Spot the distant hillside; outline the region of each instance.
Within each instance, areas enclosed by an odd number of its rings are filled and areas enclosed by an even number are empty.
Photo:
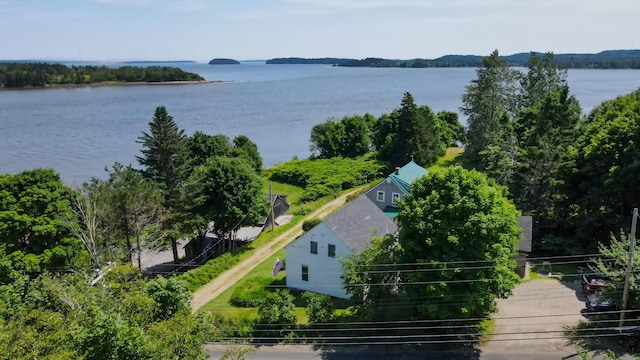
[[[236,60],[232,59],[222,58],[215,58],[209,61],[210,66],[211,65],[235,65],[240,64],[240,62]]]
[[[561,66],[569,68],[624,69],[622,68],[640,69],[640,50],[610,50],[594,54],[554,54],[554,58]],[[354,60],[338,65],[350,67],[410,67],[414,68],[435,67],[478,67],[482,65],[482,60],[483,56],[473,55],[447,55],[434,59],[424,59],[394,60],[378,58],[368,58],[360,60]],[[519,53],[504,57],[510,66],[527,66],[531,53]],[[543,55],[541,52],[536,54]]]
[[[170,60],[166,61],[148,60],[150,61],[144,60],[138,60],[134,61],[126,61],[122,63],[129,64],[163,64],[184,63],[195,63],[195,61],[191,60]]]
[[[336,58],[306,58],[290,57],[288,58],[277,58],[271,59],[266,61],[266,64],[315,64],[338,65],[344,65],[356,60],[352,59]]]

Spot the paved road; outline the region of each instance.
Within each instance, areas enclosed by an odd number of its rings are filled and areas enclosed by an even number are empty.
[[[258,249],[248,258],[242,261],[231,269],[227,270],[207,284],[197,290],[193,295],[191,306],[194,312],[221,294],[234,284],[245,276],[266,259],[274,255],[274,254],[303,233],[302,228],[302,220],[292,228],[279,236],[272,241],[270,245],[266,245]],[[339,208],[344,204],[348,196],[360,190],[359,188],[348,192],[329,202],[307,216],[307,218],[325,218]]]
[[[489,341],[477,348],[461,348],[449,352],[431,351],[425,346],[416,350],[403,347],[350,347],[318,348],[306,345],[266,346],[256,348],[254,352],[246,354],[243,358],[264,360],[279,359],[301,360],[320,359],[332,360],[353,359],[404,359],[408,360],[419,359],[445,359],[492,360],[523,359],[536,360],[559,359],[579,359],[576,349],[563,336],[564,327],[574,325],[585,318],[580,314],[584,304],[584,295],[579,282],[569,284],[549,279],[539,279],[519,284],[510,298],[498,300],[498,311],[495,315],[494,334]],[[219,359],[227,350],[229,345],[212,345],[205,346],[211,355],[211,359]]]
[[[478,351],[473,349],[452,350],[448,352],[436,351],[431,351],[425,348],[415,349],[393,346],[349,346],[327,347],[316,347],[312,345],[277,345],[275,346],[264,346],[253,348],[253,352],[245,353],[243,359],[266,360],[383,360],[391,359],[396,360],[420,360],[424,359],[435,360],[479,360]],[[210,353],[210,359],[220,359],[229,349],[246,347],[233,345],[206,345],[205,349]]]

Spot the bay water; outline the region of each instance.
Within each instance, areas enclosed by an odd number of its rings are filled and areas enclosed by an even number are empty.
[[[417,105],[429,105],[433,111],[458,111],[465,88],[477,75],[474,68],[438,68],[416,69],[386,68],[350,68],[321,65],[267,65],[263,62],[244,62],[240,65],[211,65],[200,63],[161,64],[197,73],[206,79],[222,81],[207,84],[113,86],[0,91],[0,173],[13,173],[37,167],[55,168],[66,182],[78,184],[95,177],[106,178],[107,174],[104,170],[116,161],[137,167],[135,156],[140,154],[140,144],[136,142],[142,131],[147,131],[156,106],[163,105],[186,134],[201,131],[210,134],[224,134],[231,138],[244,134],[257,144],[266,167],[298,157],[309,157],[309,138],[312,127],[330,117],[371,114],[377,117],[399,107],[405,91],[412,94]],[[570,70],[568,79],[572,94],[576,95],[586,113],[602,102],[633,91],[640,87],[640,70]]]

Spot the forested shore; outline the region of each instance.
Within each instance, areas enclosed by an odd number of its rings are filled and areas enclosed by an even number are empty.
[[[35,63],[0,63],[0,88],[11,89],[53,87],[57,86],[94,85],[113,85],[149,83],[204,82],[204,78],[197,74],[184,71],[176,67],[158,66],[141,67],[137,66],[125,66],[114,68],[103,66],[68,66],[61,64]]]
[[[337,66],[354,67],[395,67],[420,68],[483,67],[483,56],[475,55],[452,55],[443,56],[433,59],[420,58],[412,59],[391,59],[372,57],[361,59],[329,58],[300,58],[294,57],[269,59],[266,64],[329,64]],[[554,59],[558,65],[568,69],[640,69],[640,50],[610,50],[592,54],[555,54]],[[532,56],[542,56],[542,53],[532,52],[530,53],[520,53],[504,56],[507,66],[518,67],[527,67]]]

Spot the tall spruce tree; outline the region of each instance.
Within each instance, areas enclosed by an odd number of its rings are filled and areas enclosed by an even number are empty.
[[[467,142],[464,155],[466,161],[479,170],[483,171],[491,165],[491,157],[482,153],[489,148],[504,147],[500,144],[510,144],[512,139],[507,139],[511,134],[501,131],[507,114],[507,124],[517,114],[519,72],[509,67],[505,59],[495,50],[491,55],[482,59],[483,66],[477,70],[477,78],[468,85],[462,97],[463,105],[461,109],[462,113],[468,117],[468,122]],[[503,157],[508,159],[513,158],[514,154]],[[505,161],[504,166],[514,166]]]
[[[412,95],[407,91],[402,100],[401,107],[390,114],[382,116],[378,121],[374,137],[375,146],[379,152],[380,159],[386,162],[392,167],[404,165],[412,159],[421,166],[428,166],[434,163],[439,156],[443,154],[445,147],[440,143],[439,138],[436,134],[436,117],[428,106],[416,106]]]
[[[163,203],[170,213],[176,211],[178,205],[179,187],[185,178],[184,169],[184,146],[185,138],[184,131],[179,128],[164,106],[158,106],[155,111],[153,119],[149,124],[150,132],[143,132],[138,139],[138,143],[142,144],[141,156],[136,156],[139,164],[143,166],[143,175],[159,184],[163,192]],[[179,261],[175,236],[171,236],[174,261]]]

